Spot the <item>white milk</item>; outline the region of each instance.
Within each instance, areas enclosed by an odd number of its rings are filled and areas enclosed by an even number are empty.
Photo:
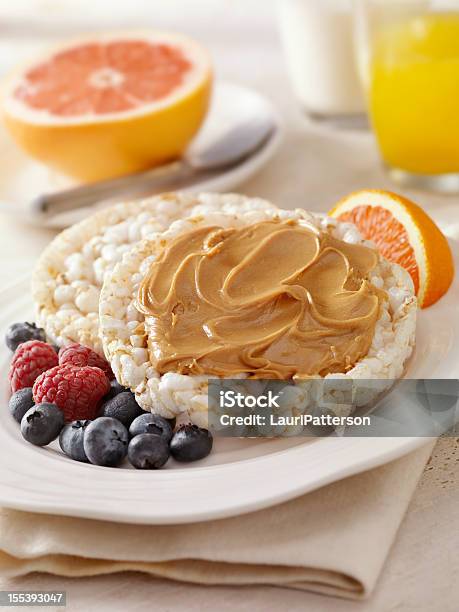
[[[278,6],[281,36],[285,49],[288,68],[295,92],[302,104],[309,113],[326,116],[349,115],[365,112],[365,107],[362,90],[358,77],[354,53],[351,0],[278,0]]]

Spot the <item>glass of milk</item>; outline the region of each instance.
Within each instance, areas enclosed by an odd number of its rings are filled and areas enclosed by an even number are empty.
[[[361,83],[357,73],[353,37],[352,0],[278,0],[278,10],[281,37],[285,51],[288,69],[295,92],[302,106],[311,117],[319,119],[351,119],[357,116],[361,117],[365,112],[365,103]]]

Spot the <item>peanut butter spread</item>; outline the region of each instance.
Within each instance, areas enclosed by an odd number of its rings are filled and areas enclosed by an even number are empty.
[[[218,227],[200,227],[174,239],[152,266],[139,288],[137,307],[146,316],[149,329],[148,346],[152,363],[159,373],[205,374],[229,377],[242,372],[254,378],[290,379],[347,371],[369,351],[384,294],[369,282],[368,275],[378,262],[377,252],[364,246],[345,243],[312,227],[299,225],[296,221],[274,221],[261,222],[241,229],[222,229]]]

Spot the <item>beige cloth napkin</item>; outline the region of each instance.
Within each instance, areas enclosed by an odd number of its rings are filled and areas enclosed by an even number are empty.
[[[358,599],[369,596],[375,585],[419,478],[433,448],[433,442],[428,442],[422,448],[400,459],[373,470],[345,479],[292,501],[261,511],[228,519],[178,526],[140,526],[28,513],[4,509],[0,511],[0,574],[11,578],[36,571],[68,576],[90,576],[127,570],[140,571],[167,578],[205,584],[243,585],[262,584],[303,589],[331,595]]]

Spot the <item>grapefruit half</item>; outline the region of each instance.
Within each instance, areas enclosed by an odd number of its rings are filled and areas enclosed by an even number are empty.
[[[143,170],[172,160],[180,156],[203,122],[209,103],[212,78],[211,62],[205,49],[195,41],[178,34],[151,31],[139,33],[113,33],[71,42],[53,49],[9,78],[4,88],[3,111],[6,124],[16,142],[30,155],[64,173],[85,182],[109,178]]]

